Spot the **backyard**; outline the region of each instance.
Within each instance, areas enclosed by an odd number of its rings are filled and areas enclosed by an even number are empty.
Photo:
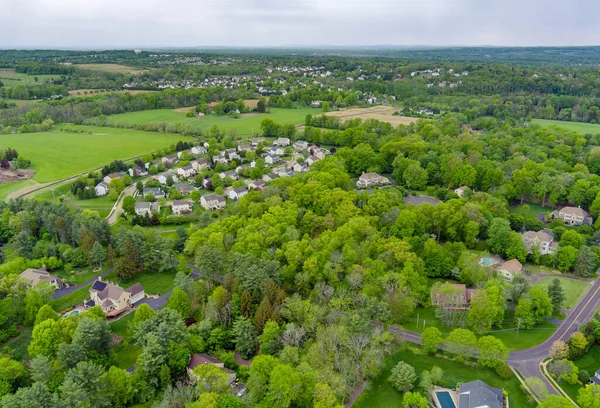
[[[549,286],[554,279],[559,279],[564,290],[566,295],[566,299],[563,307],[567,308],[571,308],[576,305],[580,298],[588,291],[591,286],[589,283],[581,280],[572,279],[564,277],[544,277],[537,282]]]
[[[456,387],[458,383],[473,381],[479,379],[491,386],[501,388],[508,393],[510,406],[517,407],[533,407],[537,405],[528,402],[526,393],[522,390],[518,379],[514,376],[509,380],[503,380],[493,370],[486,368],[480,368],[474,369],[469,365],[445,359],[443,356],[439,358],[429,355],[418,354],[414,351],[409,349],[403,349],[388,358],[380,374],[370,381],[370,385],[362,394],[353,406],[357,408],[400,407],[402,395],[392,387],[387,380],[394,365],[400,361],[404,361],[413,366],[418,376],[423,370],[429,370],[434,366],[440,367],[444,373],[440,386],[451,388]]]
[[[158,294],[163,295],[171,289],[173,288],[173,281],[175,276],[175,272],[150,272],[142,271],[132,278],[126,280],[118,278],[115,271],[105,276],[104,280],[113,282],[119,285],[124,289],[126,289],[136,283],[140,283],[143,287],[146,294]]]

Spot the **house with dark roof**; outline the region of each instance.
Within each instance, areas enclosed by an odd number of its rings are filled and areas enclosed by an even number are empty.
[[[431,301],[433,306],[440,306],[444,309],[449,310],[466,310],[469,308],[471,297],[478,291],[475,289],[467,289],[465,284],[454,284],[447,282],[442,284],[438,282],[432,286],[431,293]]]
[[[504,397],[502,389],[491,387],[479,379],[474,381],[461,384],[459,390],[459,404],[458,408],[504,408]]]
[[[217,210],[222,209],[226,207],[226,201],[224,197],[214,194],[209,194],[201,197],[200,204],[201,202],[201,206],[207,210]]]
[[[89,290],[90,296],[90,300],[85,303],[86,307],[100,306],[106,315],[110,317],[115,316],[130,308],[131,306],[145,297],[144,289],[139,282],[124,290],[118,285],[98,279],[92,285]]]
[[[195,383],[199,380],[199,376],[195,371],[196,368],[202,365],[213,365],[221,369],[227,375],[229,380],[229,384],[232,384],[236,379],[236,373],[233,371],[224,367],[224,363],[221,361],[207,354],[194,353],[191,357],[190,361],[187,367],[187,372],[189,377],[191,381]]]
[[[46,282],[51,285],[58,289],[62,288],[64,286],[62,280],[58,277],[54,276],[47,272],[45,268],[35,269],[30,268],[20,273],[20,277],[25,280],[34,288],[39,282]]]
[[[150,194],[151,194],[156,198],[166,198],[167,194],[160,188],[156,187],[153,187],[149,188],[144,188],[142,193],[143,197],[145,197]]]
[[[172,205],[172,210],[173,214],[178,215],[187,214],[191,212],[192,210],[192,202],[188,200],[173,200]]]
[[[177,183],[173,185],[174,188],[178,190],[178,192],[182,195],[187,195],[196,189],[192,185],[185,183]]]

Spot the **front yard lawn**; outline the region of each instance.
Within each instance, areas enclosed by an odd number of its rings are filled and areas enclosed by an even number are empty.
[[[591,285],[587,282],[579,280],[562,277],[545,277],[537,282],[549,286],[555,278],[559,279],[564,290],[566,295],[566,299],[563,307],[570,308],[574,307],[582,296],[590,289]]]
[[[143,271],[138,273],[137,275],[130,279],[119,279],[116,274],[116,271],[113,272],[105,276],[105,280],[114,282],[119,285],[124,289],[125,289],[139,282],[143,287],[146,294],[158,294],[162,295],[169,291],[173,286],[173,282],[176,272],[149,272]]]

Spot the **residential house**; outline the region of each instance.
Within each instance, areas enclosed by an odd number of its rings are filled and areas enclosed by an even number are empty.
[[[192,202],[188,200],[173,200],[172,205],[172,210],[173,214],[178,215],[186,214],[191,212],[192,210]]]
[[[253,137],[255,138],[250,138],[249,140],[251,144],[251,145],[256,146],[259,144],[264,142],[265,140],[265,138],[263,137]]]
[[[276,169],[273,169],[273,173],[277,174],[280,177],[292,177],[294,176],[294,172],[292,168],[287,168],[286,166],[282,166]]]
[[[25,280],[34,288],[39,282],[46,282],[58,289],[62,288],[64,286],[62,280],[58,277],[52,275],[43,267],[39,269],[34,269],[30,268],[20,273],[20,277]]]
[[[377,173],[365,173],[363,172],[356,184],[358,188],[363,188],[383,184],[389,184],[389,180],[386,177],[378,175]]]
[[[174,154],[172,155],[166,156],[162,158],[161,159],[162,163],[167,167],[171,166],[179,162],[178,156]]]
[[[103,177],[103,181],[108,185],[112,180],[121,178],[122,174],[118,172],[114,172],[116,173],[112,173]]]
[[[213,156],[212,155],[212,160],[215,165],[218,163],[222,163],[222,164],[226,165],[230,162],[222,151],[219,155]]]
[[[225,208],[226,204],[226,201],[224,197],[214,194],[210,194],[208,195],[202,196],[200,202],[203,208],[210,210],[217,210]]]
[[[312,155],[316,157],[320,160],[324,159],[326,156],[331,155],[331,151],[330,153],[328,150],[318,147],[311,149],[312,151]]]
[[[275,156],[283,156],[285,153],[281,147],[272,146],[270,149],[265,151],[265,155],[268,156],[268,155]]]
[[[591,382],[593,382],[595,384],[600,385],[600,369],[598,369],[595,373],[594,377],[591,378]]]
[[[181,159],[182,154],[185,152],[190,156],[194,155],[192,154],[194,153],[190,150],[192,149],[190,149],[186,150],[180,151],[176,153],[178,159]]]
[[[157,187],[152,187],[154,188],[144,188],[142,193],[143,197],[147,197],[147,195],[151,194],[156,198],[165,198],[168,196],[167,195],[162,189]]]
[[[103,181],[95,186],[95,192],[96,196],[104,196],[108,194],[109,190],[109,188],[107,184]]]
[[[258,180],[247,180],[246,183],[249,189],[255,190],[262,191],[266,185],[265,181],[264,181],[260,179]]]
[[[283,147],[291,145],[290,144],[290,139],[288,138],[278,138],[272,142],[274,146],[279,146]]]
[[[278,175],[273,173],[270,173],[266,175],[263,175],[262,180],[267,183],[276,179],[280,177]]]
[[[165,173],[159,176],[158,180],[161,184],[165,185],[167,184],[167,180],[168,180],[170,176],[175,184],[177,181],[178,183],[179,179],[175,173],[167,172],[169,173]]]
[[[197,160],[196,160],[191,163],[193,169],[197,171],[197,172],[201,172],[204,169],[208,169],[210,168],[210,164],[207,160],[203,159],[199,159]]]
[[[247,189],[243,187],[238,187],[240,188],[235,188],[230,190],[228,193],[228,197],[233,200],[237,200],[239,199],[248,193]]]
[[[144,176],[148,175],[148,171],[145,168],[141,167],[138,166],[138,167],[128,169],[129,174],[132,178]]]
[[[226,153],[229,160],[240,160],[241,158],[235,148],[231,148],[233,149],[228,149],[224,152]]]
[[[237,148],[238,152],[244,152],[255,151],[256,149],[256,147],[252,145],[239,145]]]
[[[300,150],[307,149],[308,147],[308,142],[304,141],[297,141],[293,143],[293,147]]]
[[[100,306],[106,315],[110,317],[120,314],[145,297],[144,289],[139,282],[124,290],[120,286],[97,279],[89,289],[90,295],[90,300],[84,303],[86,307]]]
[[[202,187],[206,189],[212,189],[212,182],[211,178],[207,178],[209,177],[202,179]]]
[[[589,225],[593,225],[593,219],[590,214],[586,211],[579,207],[572,207],[568,206],[561,209],[553,211],[552,214],[553,217],[563,220],[565,224],[570,225],[582,225],[584,224]]]
[[[224,363],[221,361],[207,354],[194,353],[191,358],[186,370],[191,381],[195,383],[199,380],[198,376],[194,371],[198,366],[205,365],[213,365],[221,369],[228,376],[229,384],[231,384],[236,380],[236,376],[235,372],[224,367]]]
[[[186,195],[190,194],[191,192],[195,190],[195,188],[189,184],[183,183],[178,183],[173,185],[174,188],[177,189],[180,194],[185,196]]]
[[[322,102],[318,100],[314,101],[311,102],[311,107],[316,108],[320,108]]]
[[[152,212],[159,212],[160,210],[160,206],[158,203],[142,202],[136,202],[135,205],[135,211],[136,215],[141,216],[149,215],[150,216]]]
[[[459,187],[454,190],[455,194],[456,194],[460,197],[462,197],[465,193],[466,191],[470,191],[470,189],[468,186],[464,185],[460,187]]]
[[[187,165],[177,169],[177,175],[185,179],[192,177],[196,174],[196,171],[191,165]]]
[[[491,387],[479,379],[474,381],[460,384],[458,395],[459,405],[458,403],[458,408],[504,408],[504,394],[502,389]]]
[[[267,155],[264,160],[266,164],[270,164],[271,165],[279,163],[281,160],[282,159],[278,156],[274,155]]]
[[[312,166],[312,164],[320,160],[318,157],[311,155],[306,159],[306,163],[310,166]]]
[[[516,259],[512,259],[505,262],[501,265],[496,268],[496,270],[501,277],[507,281],[511,282],[517,274],[522,274],[522,264]]]
[[[298,162],[293,165],[293,171],[298,173],[302,172],[306,172],[310,170],[310,166],[305,162]]]
[[[553,241],[554,233],[552,230],[544,229],[540,231],[526,231],[522,236],[524,246],[528,249],[528,253],[532,253],[534,247],[538,247],[538,254],[543,255],[555,253],[559,246],[558,243]]]
[[[238,174],[234,171],[236,170],[230,170],[225,172],[219,173],[219,177],[222,179],[224,179],[228,177],[234,180],[238,180],[239,178]]]
[[[191,148],[191,153],[196,155],[203,154],[207,154],[207,149],[203,146],[199,145]]]
[[[431,290],[431,301],[433,306],[440,306],[445,309],[452,310],[467,310],[469,306],[471,298],[478,291],[475,289],[467,289],[464,284],[453,284],[447,282],[443,284],[434,284]]]

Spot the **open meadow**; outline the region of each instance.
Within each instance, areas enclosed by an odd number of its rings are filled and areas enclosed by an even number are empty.
[[[58,180],[100,167],[114,160],[122,160],[151,152],[189,138],[181,135],[139,131],[135,130],[84,126],[71,126],[70,129],[84,131],[85,133],[58,131],[22,134],[0,135],[0,145],[13,148],[32,162],[32,170],[37,171],[32,180],[42,183]]]
[[[531,122],[532,123],[543,127],[556,126],[560,127],[583,134],[589,133],[592,134],[600,134],[600,125],[596,124],[577,122],[573,122],[553,120],[537,119],[532,119]]]
[[[152,122],[160,123],[188,125],[196,129],[201,129],[206,132],[215,124],[222,130],[228,130],[235,129],[239,135],[248,135],[260,133],[260,122],[266,118],[270,118],[279,124],[293,124],[295,125],[304,123],[307,114],[319,114],[321,111],[311,108],[287,109],[272,108],[270,113],[260,114],[255,113],[243,114],[238,118],[226,116],[218,116],[213,114],[205,116],[195,117],[186,117],[186,110],[180,109],[173,110],[167,109],[149,110],[122,114],[112,115],[107,118],[109,124],[114,125],[121,123],[133,125],[137,124],[154,123]]]
[[[398,108],[391,106],[373,106],[375,107],[363,108],[346,108],[326,113],[327,116],[334,116],[338,117],[343,121],[351,119],[361,118],[362,120],[371,119],[375,119],[384,122],[388,122],[395,126],[402,124],[405,125],[416,122],[417,118],[394,115],[392,114],[398,111]]]
[[[150,69],[143,68],[133,67],[117,64],[75,64],[76,67],[83,70],[99,71],[104,72],[122,74],[139,74],[150,71]]]
[[[57,74],[39,75],[30,75],[23,73],[18,73],[13,70],[0,70],[0,81],[7,87],[18,85],[29,85],[37,83],[43,83],[54,78],[59,78],[62,76]]]

